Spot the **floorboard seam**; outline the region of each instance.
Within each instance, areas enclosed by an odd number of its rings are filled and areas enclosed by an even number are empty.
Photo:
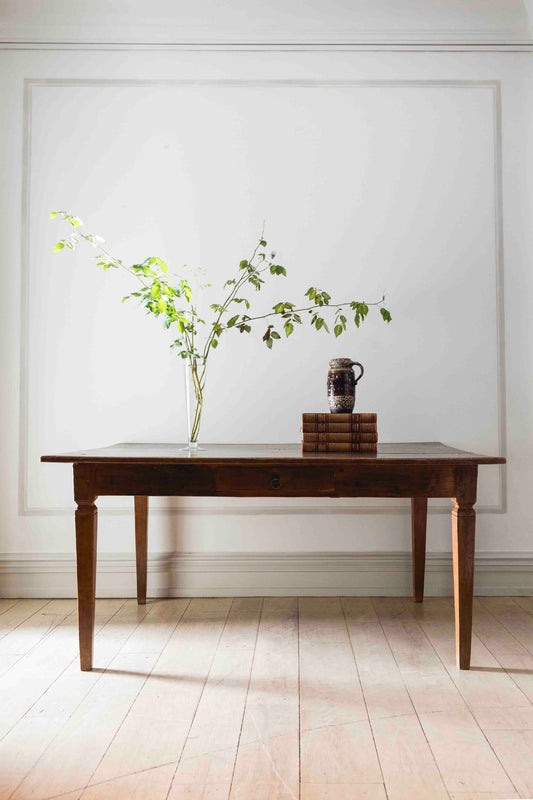
[[[171,779],[167,793],[165,797],[168,800],[181,759],[185,747],[191,731],[196,715],[199,706],[217,653],[219,645],[227,625],[235,600],[235,598],[231,598],[231,602],[226,614],[225,620],[218,638],[216,646],[214,650],[212,658],[206,673],[201,692],[200,692],[190,724],[187,731],[187,735],[185,736],[183,746],[177,760],[173,775]]]
[[[381,760],[377,746],[374,731],[369,713],[365,695],[354,650],[352,641],[349,630],[343,598],[339,596],[339,603],[340,605],[350,649],[354,663],[364,705],[375,751],[387,800],[388,800],[388,792],[385,783],[385,779],[381,763]]]
[[[246,710],[248,697],[255,660],[258,636],[264,608],[264,598],[262,598],[261,607],[257,624],[252,658],[248,680],[246,694],[242,714],[234,760],[232,771],[228,796],[228,800],[231,796],[237,761],[241,739],[242,731]]]

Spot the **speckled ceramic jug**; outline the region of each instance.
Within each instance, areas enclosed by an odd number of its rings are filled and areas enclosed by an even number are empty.
[[[364,368],[359,362],[355,362],[348,358],[337,358],[331,360],[329,363],[330,368],[328,374],[327,381],[328,401],[331,413],[352,413],[355,403],[356,385],[364,373]],[[353,368],[354,365],[360,367],[360,373],[356,379]]]

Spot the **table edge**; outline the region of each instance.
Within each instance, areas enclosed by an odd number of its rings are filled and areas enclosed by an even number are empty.
[[[301,456],[247,456],[224,457],[214,455],[210,457],[202,456],[198,458],[187,456],[178,457],[174,456],[141,457],[129,456],[101,456],[47,455],[41,456],[40,461],[44,463],[101,464],[189,465],[193,464],[207,466],[247,466],[258,465],[273,466],[278,465],[303,467],[319,464],[325,466],[343,466],[360,464],[399,465],[467,466],[488,465],[502,465],[507,463],[506,458],[479,455],[469,456],[424,456],[414,457],[409,455],[390,457],[382,454],[379,458],[374,454],[326,453],[302,453]]]

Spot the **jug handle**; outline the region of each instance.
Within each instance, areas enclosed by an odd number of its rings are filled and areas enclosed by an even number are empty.
[[[364,373],[364,369],[362,365],[358,362],[353,361],[351,362],[352,366],[358,366],[360,369],[360,373],[356,379],[355,380],[355,386],[362,377]]]

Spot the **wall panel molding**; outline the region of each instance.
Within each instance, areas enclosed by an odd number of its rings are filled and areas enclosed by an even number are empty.
[[[37,507],[29,504],[28,497],[29,340],[28,325],[29,319],[30,279],[29,261],[32,118],[32,93],[34,88],[90,86],[115,87],[190,86],[226,88],[251,87],[299,87],[311,90],[318,88],[369,88],[456,89],[462,91],[490,90],[493,104],[493,130],[494,162],[493,171],[495,206],[494,214],[495,260],[495,323],[497,331],[497,362],[495,366],[498,416],[498,455],[506,455],[505,362],[503,287],[504,258],[503,251],[501,89],[499,81],[443,80],[255,80],[164,80],[112,79],[28,79],[24,81],[24,123],[22,197],[20,375],[19,488],[19,514],[23,516],[47,516],[72,514],[72,508]],[[239,504],[224,507],[221,512],[225,514],[254,514],[319,513],[357,513],[361,514],[408,513],[404,506],[357,506],[347,503],[334,505],[328,504],[310,509],[302,505],[289,508],[284,505],[261,505],[243,510]],[[504,513],[506,509],[506,467],[499,467],[500,500],[498,504],[478,507],[480,513]],[[156,514],[219,514],[217,508],[194,506],[183,509],[156,509]],[[103,513],[131,513],[130,508],[101,509]],[[434,513],[449,513],[448,507],[433,508]]]

